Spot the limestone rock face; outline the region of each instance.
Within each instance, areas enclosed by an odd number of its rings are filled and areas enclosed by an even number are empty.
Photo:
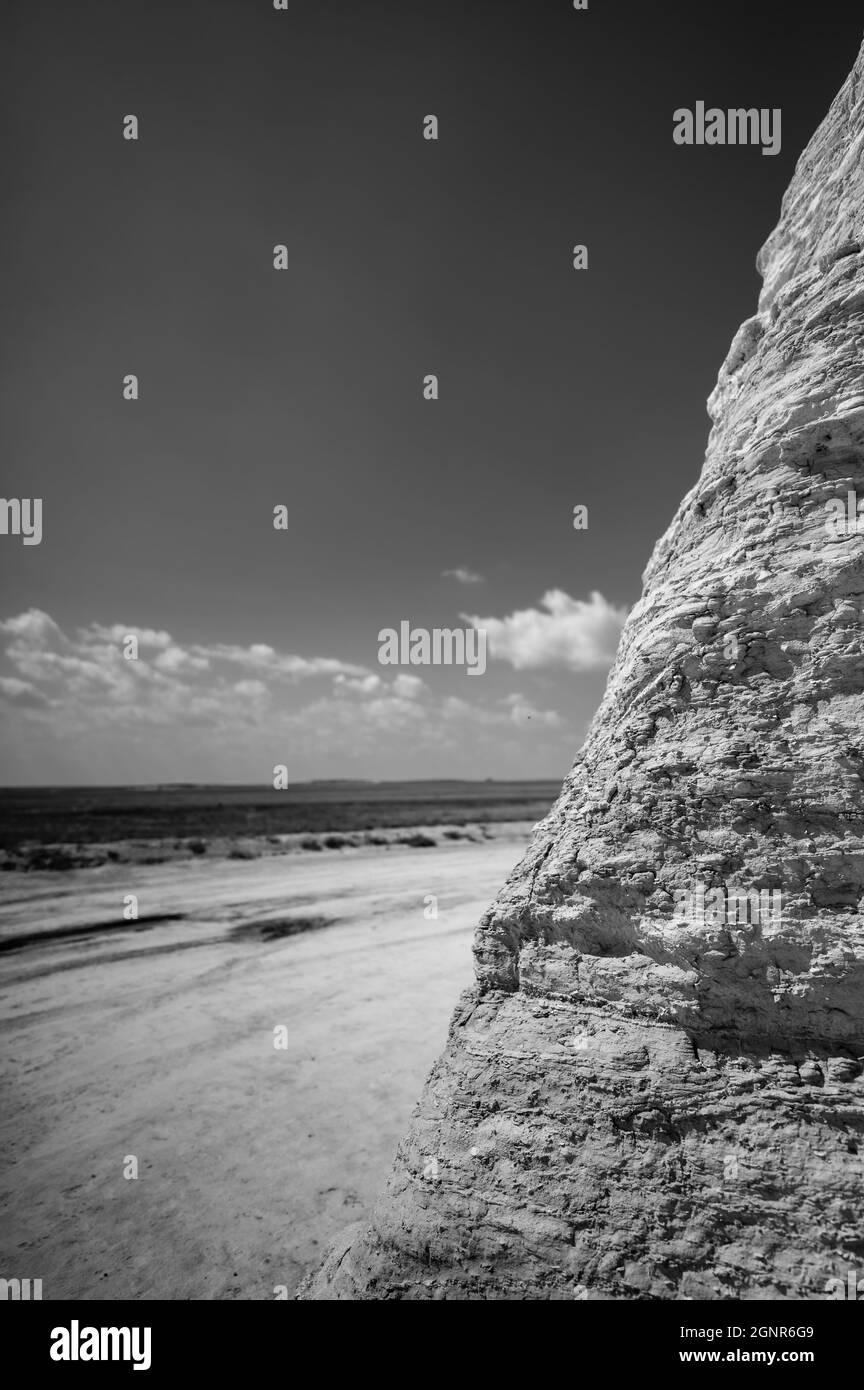
[[[597,716],[558,800],[476,933],[476,987],[464,995],[372,1221],[332,1253],[305,1298],[825,1299],[828,1281],[862,1269],[864,1154],[864,715],[864,50],[796,169],[778,224],[757,259],[764,282],[757,313],[736,334],[708,406],[713,423],[703,470],[651,557]],[[851,492],[862,502],[862,533],[842,519]]]

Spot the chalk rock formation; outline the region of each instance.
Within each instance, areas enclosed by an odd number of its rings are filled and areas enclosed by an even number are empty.
[[[304,1297],[379,1299],[822,1299],[863,1260],[864,988],[864,537],[838,517],[852,493],[864,501],[864,50],[797,167],[776,228],[757,258],[764,284],[757,311],[735,337],[708,405],[713,423],[704,468],[651,557],[598,713],[558,800],[475,935],[476,986],[464,996],[370,1224],[333,1250]]]

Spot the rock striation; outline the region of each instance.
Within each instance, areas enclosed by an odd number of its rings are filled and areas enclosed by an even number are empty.
[[[864,1264],[862,1131],[864,1127],[864,521],[859,535],[855,510],[864,482],[864,49],[798,164],[775,229],[757,257],[763,283],[757,313],[738,330],[708,402],[712,426],[703,471],[654,550],[592,727],[557,801],[475,935],[476,983],[462,1000],[370,1224],[340,1242],[301,1296],[328,1299],[818,1299]]]

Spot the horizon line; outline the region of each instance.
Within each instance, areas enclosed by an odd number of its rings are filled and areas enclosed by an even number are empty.
[[[264,791],[277,791],[270,782],[227,782],[179,781],[177,782],[87,783],[76,782],[46,783],[0,784],[0,791],[121,790],[219,789],[258,789]],[[409,778],[320,778],[290,783],[286,790],[296,787],[323,786],[387,786],[420,785],[510,785],[540,783],[561,783],[563,778],[538,776],[525,778],[467,778],[445,777]]]

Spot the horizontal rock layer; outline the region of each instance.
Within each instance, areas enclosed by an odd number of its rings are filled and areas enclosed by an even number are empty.
[[[464,997],[372,1222],[333,1252],[304,1296],[320,1298],[825,1298],[827,1280],[864,1267],[861,1220],[864,1023],[864,538],[853,517],[859,497],[864,511],[864,51],[798,164],[776,228],[758,257],[764,284],[757,312],[736,335],[708,404],[713,424],[703,471],[654,551],[592,728],[554,808],[478,929],[475,944],[477,986]]]

